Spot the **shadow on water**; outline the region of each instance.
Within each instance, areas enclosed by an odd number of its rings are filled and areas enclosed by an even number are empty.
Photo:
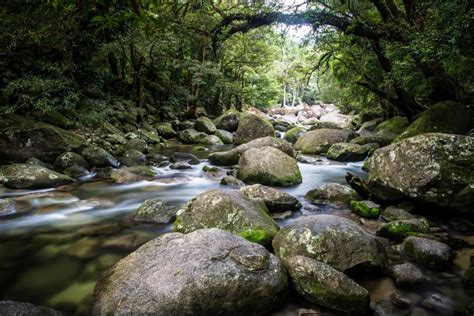
[[[0,194],[0,198],[10,197],[16,200],[19,212],[0,217],[0,298],[44,305],[76,314],[88,314],[91,304],[91,296],[96,282],[103,271],[150,239],[171,230],[171,225],[154,225],[138,224],[133,221],[133,213],[142,202],[150,198],[161,198],[179,206],[200,193],[220,187],[219,179],[206,177],[201,169],[209,162],[204,160],[189,170],[173,170],[168,167],[158,168],[158,177],[153,181],[144,181],[120,185],[102,180],[88,179],[84,182],[55,189],[29,191],[4,189]],[[301,185],[283,189],[303,201],[307,191],[327,182],[345,183],[344,175],[349,171],[363,178],[368,175],[361,169],[362,163],[336,163],[323,158],[312,164],[298,163],[304,178]],[[363,276],[359,281],[370,290],[373,303],[388,298],[395,288],[391,280],[385,276]],[[288,219],[279,221],[280,226],[287,225],[300,216],[330,213],[355,219],[349,211],[323,206],[320,212],[303,209]],[[454,276],[449,282],[441,278],[438,290],[450,293],[457,299],[465,301],[466,295],[459,283],[459,277]],[[295,315],[297,308],[311,308],[311,304],[290,296],[287,303],[276,315]],[[162,154],[169,155],[175,151],[192,151],[192,146],[172,148],[165,148]],[[209,152],[197,152],[198,157],[205,160]],[[416,298],[417,293],[405,292]],[[228,146],[216,150],[227,150]]]

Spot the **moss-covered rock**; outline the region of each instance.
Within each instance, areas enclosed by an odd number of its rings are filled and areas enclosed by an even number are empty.
[[[416,217],[407,211],[400,207],[392,206],[388,206],[382,213],[382,218],[388,222],[400,220],[408,220],[413,219]]]
[[[263,201],[268,208],[270,212],[275,212],[294,211],[300,209],[302,205],[299,200],[295,197],[285,192],[269,187],[258,184],[242,187],[240,190],[241,193],[250,198]]]
[[[134,166],[130,167],[122,167],[116,170],[112,170],[111,177],[116,183],[127,183],[145,180],[151,180],[155,178],[156,174],[152,167],[148,166]]]
[[[175,152],[170,156],[170,162],[175,163],[180,162],[184,162],[189,164],[194,165],[200,164],[200,161],[198,157],[193,154],[189,153]]]
[[[10,164],[12,165],[7,165],[0,168],[0,181],[5,187],[16,189],[35,189],[55,187],[73,182],[73,179],[65,175],[41,166],[29,164]]]
[[[382,147],[385,146],[389,145],[394,139],[396,135],[395,135],[391,133],[379,132],[381,133],[367,133],[363,135],[354,138],[350,140],[350,144],[351,143],[362,145],[367,145],[365,144],[375,143]]]
[[[207,134],[214,134],[216,131],[217,130],[215,125],[214,124],[209,118],[202,116],[203,117],[199,117],[195,122],[194,127],[197,131],[206,133]]]
[[[410,236],[405,239],[402,244],[402,251],[411,261],[420,264],[429,268],[440,269],[444,267],[452,262],[454,253],[449,246],[441,242],[429,239]]]
[[[178,132],[178,136],[180,140],[184,143],[192,144],[195,143],[201,143],[202,139],[206,137],[207,136],[205,133],[199,132],[194,129],[189,128],[191,129],[186,129]]]
[[[240,118],[240,117],[242,113],[236,110],[232,109],[230,109],[225,112],[217,118],[213,122],[218,129],[227,130],[225,131],[233,132],[237,130]]]
[[[86,159],[80,155],[76,153],[72,152],[66,152],[62,154],[55,160],[54,165],[55,169],[64,170],[73,166],[75,166],[82,167],[86,169],[90,168],[90,166]]]
[[[386,256],[384,251],[375,238],[368,234],[359,226],[355,222],[345,218],[331,215],[316,215],[302,217],[282,228],[275,237],[272,244],[276,254],[284,260],[299,255],[314,259],[325,263],[340,271],[345,271],[354,268],[377,269],[385,267],[386,263]]]
[[[2,123],[0,127],[0,164],[11,162],[23,162],[32,157],[35,157],[45,162],[52,162],[61,154],[67,151],[77,150],[86,145],[85,139],[74,133],[46,123],[34,121],[28,118],[22,117],[15,115],[9,114],[0,116],[0,120]]]
[[[274,137],[275,135],[274,129],[272,124],[266,119],[258,115],[250,113],[246,113],[241,116],[234,140],[235,144],[243,144],[255,139],[270,136]]]
[[[377,204],[371,201],[351,201],[350,204],[350,210],[359,216],[366,218],[373,219],[378,218],[380,214],[380,205]]]
[[[263,137],[251,141],[245,144],[240,145],[232,150],[225,152],[217,152],[209,155],[209,159],[211,163],[216,165],[223,166],[228,166],[237,164],[241,155],[249,149],[254,148],[259,148],[269,146],[276,148],[282,151],[288,155],[292,157],[296,157],[296,154],[291,144],[285,140],[274,138],[276,137]]]
[[[411,199],[417,202],[433,204],[439,207],[450,208],[462,212],[474,212],[474,156],[474,138],[466,136],[436,133],[428,133],[409,138],[383,148],[378,149],[368,161],[369,179],[368,184],[370,189],[379,199],[389,200]]]
[[[343,273],[324,263],[304,256],[296,256],[283,261],[286,267],[297,292],[305,298],[310,301],[326,307],[350,313],[352,315],[364,315],[368,312],[370,303],[369,292]]]
[[[173,128],[172,124],[168,122],[161,122],[154,125],[154,126],[159,136],[164,137],[162,138],[168,139],[176,137],[177,135],[176,131]]]
[[[127,150],[123,155],[121,160],[121,164],[125,166],[134,166],[145,165],[147,161],[146,156],[141,152],[137,150],[133,149],[129,150]]]
[[[191,200],[187,203],[178,211],[176,220],[173,227],[174,231],[186,233],[200,229],[214,227],[222,229],[244,237],[254,242],[265,244],[269,244],[278,230],[278,226],[269,215],[268,210],[263,202],[253,200],[234,190],[212,190],[201,194]]]
[[[394,134],[397,135],[401,134],[409,125],[409,124],[408,120],[404,117],[398,116],[394,117],[384,121],[378,125],[375,129],[375,133],[382,132],[389,132]]]
[[[293,127],[285,133],[284,139],[293,144],[305,133],[306,129],[302,127]]]
[[[355,136],[353,132],[349,130],[337,129],[327,129],[323,128],[318,130],[310,131],[306,133],[299,138],[295,144],[295,148],[305,154],[317,154],[326,153],[331,146],[336,143],[347,142]]]
[[[474,112],[462,104],[452,101],[443,101],[435,104],[419,115],[417,119],[411,123],[401,135],[394,140],[399,141],[413,136],[431,132],[456,134],[465,135],[474,127]]]
[[[358,161],[364,160],[367,156],[368,150],[361,145],[350,143],[337,143],[332,145],[329,149],[327,153],[327,157],[333,160],[345,162]]]
[[[219,137],[224,144],[232,144],[234,139],[234,137],[232,133],[225,130],[219,129],[218,129],[215,134],[218,138]]]
[[[313,203],[318,204],[333,204],[339,207],[348,206],[350,201],[358,198],[358,197],[355,191],[349,187],[336,183],[327,183],[318,187],[307,192],[305,196],[305,199]]]
[[[135,138],[128,141],[127,142],[124,146],[123,149],[124,152],[128,150],[133,150],[131,149],[137,150],[141,152],[145,153],[148,151],[148,147],[147,143],[143,140],[141,139]]]
[[[273,147],[266,146],[268,147],[256,148],[252,148],[244,152],[244,153],[239,160],[239,179],[247,183],[258,183],[266,185],[281,186],[289,186],[301,183],[302,181],[302,176],[297,163],[296,159]]]
[[[207,145],[222,145],[224,144],[220,138],[215,135],[208,135],[201,139],[200,143]]]
[[[221,179],[220,184],[223,185],[237,187],[241,187],[245,186],[245,183],[242,181],[232,176],[228,176],[225,176]]]
[[[139,208],[138,208],[134,217],[134,220],[138,222],[149,222],[161,224],[166,224],[171,222],[175,219],[178,209],[175,205],[157,198],[153,199],[149,199],[142,203]]]
[[[422,236],[430,234],[430,226],[427,220],[423,218],[415,219],[398,220],[383,224],[377,231],[377,235],[387,238],[395,240],[402,240],[409,236]]]
[[[91,146],[93,147],[88,147],[83,150],[82,154],[93,167],[108,167],[110,166],[115,168],[119,166],[119,161],[111,154],[104,149],[100,147],[96,146]]]

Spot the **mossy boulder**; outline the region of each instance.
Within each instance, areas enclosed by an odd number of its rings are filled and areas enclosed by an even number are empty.
[[[193,154],[189,153],[175,152],[170,156],[170,162],[174,163],[181,162],[187,163],[193,165],[201,164],[200,163],[200,161],[198,157]]]
[[[218,136],[214,135],[208,135],[201,139],[200,143],[207,145],[222,145],[224,144],[220,138]]]
[[[320,261],[325,263],[340,271],[344,271],[355,268],[368,269],[380,269],[386,266],[386,256],[383,249],[376,239],[366,232],[352,220],[332,215],[316,215],[302,217],[282,228],[275,237],[272,244],[276,254],[284,260],[300,255]]]
[[[233,176],[228,176],[230,175],[226,176],[225,176],[221,179],[220,184],[223,185],[234,187],[241,187],[245,186],[245,183],[242,181],[238,179]]]
[[[327,156],[329,159],[344,162],[359,161],[363,160],[367,157],[367,153],[368,153],[367,149],[360,145],[351,143],[336,143],[331,146],[327,152]]]
[[[355,137],[355,133],[349,130],[337,129],[328,129],[324,128],[316,130],[307,132],[298,139],[295,144],[295,148],[305,154],[317,154],[326,153],[331,146],[336,143],[347,142],[354,137]]]
[[[250,113],[246,113],[241,116],[234,140],[235,144],[243,144],[258,138],[269,136],[275,137],[274,129],[272,124],[267,119],[255,114]]]
[[[78,150],[86,145],[85,139],[74,133],[46,123],[34,121],[28,118],[18,116],[11,114],[6,115],[0,115],[0,120],[2,123],[0,127],[0,164],[4,164],[10,162],[23,162],[32,157],[35,157],[45,162],[53,162],[61,154],[67,151],[71,151]]]
[[[286,298],[288,281],[284,267],[276,257],[261,246],[219,229],[203,229],[188,234],[172,233],[165,234],[147,243],[117,263],[102,276],[95,289],[92,315],[155,315],[159,316],[178,315],[263,315],[268,314]]]
[[[242,113],[236,110],[230,109],[225,112],[217,118],[213,122],[218,129],[227,130],[225,131],[233,132],[237,130],[240,119],[240,117]]]
[[[318,187],[307,192],[305,196],[305,199],[313,203],[318,204],[333,204],[339,207],[348,206],[350,201],[354,199],[359,198],[354,190],[347,186],[336,183],[327,183]]]
[[[219,190],[215,189],[201,194],[187,202],[177,213],[177,218],[172,229],[177,232],[188,233],[200,229],[214,227],[222,229],[244,237],[253,242],[264,244],[269,244],[279,229],[277,225],[270,216],[267,208],[263,201],[256,201],[249,198],[237,191],[231,190]]]
[[[218,129],[215,134],[218,138],[219,137],[224,144],[232,144],[234,139],[234,137],[232,133],[225,130],[219,129]]]
[[[54,111],[49,111],[40,117],[40,120],[55,126],[66,129],[71,129],[76,127],[77,125],[77,121],[73,120],[72,120],[65,115],[57,111],[52,110]],[[76,115],[78,114],[75,113],[69,113],[75,116]]]
[[[149,199],[142,203],[135,213],[134,220],[138,222],[148,222],[162,224],[166,224],[172,222],[176,218],[176,214],[178,209],[175,205],[169,202],[156,198],[152,199]]]
[[[268,146],[260,148],[252,148],[244,152],[239,161],[239,179],[247,183],[259,183],[264,185],[279,186],[289,186],[301,183],[302,181],[302,176],[297,163],[296,159],[273,147]]]
[[[410,213],[404,209],[400,207],[394,206],[388,206],[382,213],[382,218],[388,222],[400,220],[406,220],[415,219],[415,216]]]
[[[162,138],[168,139],[176,137],[177,135],[176,131],[173,128],[172,124],[169,122],[159,122],[161,123],[156,123],[154,126],[159,136],[164,137]]]
[[[55,187],[73,182],[74,180],[70,177],[41,166],[29,164],[10,164],[12,165],[7,165],[0,168],[0,181],[5,187],[16,189],[38,189]]]
[[[402,240],[409,236],[422,236],[430,234],[430,227],[429,222],[423,218],[415,219],[398,220],[387,223],[381,225],[377,231],[377,235],[387,238],[395,240]]]
[[[194,129],[189,128],[191,129],[186,129],[178,132],[178,136],[180,140],[184,143],[189,144],[201,143],[202,139],[203,139],[207,136],[205,133],[199,132]]]
[[[435,269],[442,269],[453,261],[454,254],[451,248],[447,245],[441,242],[430,239],[410,236],[405,239],[402,244],[402,248],[403,254],[407,256],[409,260],[427,267]]]
[[[292,283],[298,293],[309,301],[320,305],[341,311],[350,313],[352,315],[364,315],[368,312],[370,303],[369,292],[345,274],[322,262],[303,256],[294,256],[284,261],[291,279]]]
[[[195,122],[194,127],[197,131],[206,133],[207,134],[214,134],[216,131],[217,130],[215,125],[214,124],[209,118],[202,116],[203,117],[199,117]]]
[[[263,201],[268,208],[270,212],[274,212],[295,211],[301,208],[301,204],[299,200],[295,197],[287,193],[274,188],[269,187],[258,184],[253,185],[243,186],[239,191],[246,196],[252,199]]]
[[[380,199],[389,201],[393,200],[410,199],[417,202],[469,213],[474,212],[474,165],[474,137],[436,133],[429,133],[412,137],[386,147],[376,150],[367,163],[369,174],[368,184],[371,191]]]
[[[377,204],[371,201],[351,201],[350,204],[350,210],[359,216],[366,218],[373,219],[378,218],[380,214],[380,205]]]
[[[224,152],[217,152],[209,155],[209,159],[212,164],[222,166],[229,166],[237,164],[241,155],[246,151],[252,148],[259,148],[269,146],[276,148],[282,151],[288,155],[292,157],[296,157],[296,154],[291,144],[285,140],[274,138],[276,137],[263,137],[251,141],[245,144],[240,145],[232,150]]]
[[[394,140],[398,141],[417,135],[430,132],[456,134],[465,135],[474,128],[474,112],[463,105],[454,101],[443,101],[435,104],[420,114],[416,120],[412,122],[401,135]]]
[[[137,150],[133,149],[129,150],[127,150],[123,155],[121,160],[121,164],[125,166],[134,166],[145,165],[147,161],[146,156],[141,152]]]
[[[64,170],[71,167],[75,166],[82,167],[86,169],[90,168],[90,166],[86,159],[80,155],[76,153],[72,152],[66,152],[62,154],[55,160],[54,165],[55,169]]]
[[[123,151],[132,150],[132,149],[137,150],[141,152],[145,153],[148,151],[148,147],[147,143],[143,140],[141,139],[135,138],[128,141],[127,142],[124,146],[123,149]]]
[[[155,178],[156,174],[152,167],[148,166],[134,166],[130,167],[122,167],[116,170],[112,170],[111,177],[116,183],[128,183],[146,180],[152,180]]]
[[[409,122],[406,117],[396,116],[392,118],[391,118],[380,123],[375,129],[375,133],[382,132],[387,132],[392,133],[396,135],[398,135],[405,131],[405,129],[409,126]]]
[[[82,154],[93,167],[109,167],[117,168],[119,165],[119,161],[111,154],[104,149],[100,147],[96,146],[91,146],[93,147],[88,147],[83,150]]]
[[[350,140],[350,143],[361,145],[367,145],[365,144],[375,143],[382,147],[391,144],[394,139],[396,135],[395,135],[391,133],[379,132],[381,133],[367,133],[363,135],[359,136],[356,137]]]
[[[293,144],[305,133],[306,129],[302,127],[294,127],[290,129],[285,133],[284,139]]]

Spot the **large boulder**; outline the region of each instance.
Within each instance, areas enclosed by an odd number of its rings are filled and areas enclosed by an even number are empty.
[[[375,128],[375,132],[378,133],[391,133],[397,135],[401,134],[409,125],[409,122],[406,117],[396,116],[394,117],[389,119],[382,122]]]
[[[239,111],[235,110],[228,110],[220,116],[213,121],[215,122],[213,122],[218,129],[227,130],[225,131],[233,132],[237,130],[241,114]]]
[[[289,142],[294,144],[305,132],[306,131],[305,128],[296,126],[290,129],[285,133],[284,138],[286,140]]]
[[[234,137],[232,133],[225,130],[219,129],[218,129],[215,134],[218,138],[219,137],[224,144],[232,144],[234,139]]]
[[[273,126],[267,119],[255,114],[247,113],[243,115],[242,114],[234,140],[235,144],[243,144],[255,139],[270,136],[274,137],[275,135]]]
[[[273,137],[263,137],[251,141],[245,144],[240,145],[232,150],[225,152],[217,152],[209,155],[209,159],[211,163],[215,165],[226,166],[234,165],[238,163],[241,155],[246,151],[252,148],[259,148],[267,146],[270,146],[278,149],[292,157],[296,157],[296,154],[291,144],[284,140]]]
[[[66,152],[62,154],[55,160],[54,165],[55,169],[64,170],[71,167],[75,166],[80,167],[87,169],[90,167],[89,163],[87,162],[85,158],[78,154],[73,152]]]
[[[386,257],[383,250],[375,239],[354,222],[348,219],[331,215],[316,215],[301,218],[282,228],[275,237],[273,241],[273,247],[276,253],[280,258],[285,259],[299,255],[314,259],[326,263],[340,271],[345,271],[355,268],[383,268],[386,264]]]
[[[318,204],[333,204],[340,207],[343,206],[348,206],[350,201],[359,198],[354,190],[347,186],[336,183],[327,183],[318,187],[307,192],[305,196],[305,199],[313,203]]]
[[[345,162],[358,161],[364,160],[367,156],[368,152],[368,149],[360,145],[352,143],[336,143],[331,146],[328,150],[327,155],[328,158],[333,160]]]
[[[111,154],[104,149],[96,146],[91,146],[93,147],[88,147],[83,150],[82,154],[93,167],[110,167],[117,168],[119,165],[119,161]]]
[[[338,310],[351,313],[351,315],[365,315],[369,309],[370,300],[368,291],[359,285],[345,274],[322,262],[303,256],[295,256],[285,260],[285,265],[297,292],[308,300],[317,304]]]
[[[355,133],[349,130],[337,129],[328,129],[325,128],[307,132],[298,139],[295,144],[295,149],[299,150],[305,154],[318,154],[325,153],[332,145],[336,143],[347,142],[354,137],[355,137]]]
[[[204,229],[189,234],[169,233],[151,241],[120,261],[104,274],[97,284],[94,295],[95,299],[92,310],[93,315],[121,314],[140,315],[255,315],[266,314],[280,305],[286,294],[287,288],[287,276],[284,268],[277,258],[260,245],[249,242],[239,237],[218,229]]]
[[[61,154],[67,151],[79,149],[86,144],[86,141],[80,136],[72,132],[42,122],[38,122],[19,116],[10,114],[0,116],[0,120],[2,123],[0,127],[0,164],[4,164],[10,162],[23,162],[32,157],[35,157],[45,162],[52,162]]]
[[[73,179],[63,174],[54,171],[42,166],[29,164],[10,164],[12,165],[7,165],[0,168],[0,182],[7,187],[15,189],[35,189],[55,187],[73,182]]]
[[[287,193],[277,189],[265,186],[258,184],[241,187],[240,192],[249,198],[263,201],[268,208],[270,212],[275,212],[294,211],[300,209],[302,205],[300,201],[295,197]]]
[[[452,101],[443,101],[435,104],[419,115],[417,119],[410,124],[406,130],[394,141],[397,141],[417,135],[431,132],[457,134],[464,135],[469,133],[474,127],[474,112],[462,104]]]
[[[169,139],[175,137],[176,137],[177,133],[176,132],[173,128],[172,124],[168,122],[161,122],[154,125],[154,126],[159,136],[164,137],[162,138]]]
[[[246,151],[244,153],[239,160],[239,179],[247,183],[258,183],[266,185],[281,186],[289,186],[301,183],[302,181],[302,176],[297,163],[296,159],[273,147],[266,146],[261,148],[253,148]]]
[[[180,140],[184,143],[192,144],[195,143],[200,143],[202,139],[206,137],[207,136],[206,134],[202,132],[198,132],[197,130],[190,128],[178,132],[178,136]]]
[[[126,151],[123,155],[121,160],[121,164],[125,166],[130,166],[145,165],[147,161],[146,157],[143,153],[139,151],[134,149],[131,149]]]
[[[226,230],[243,237],[251,241],[263,244],[269,244],[279,228],[270,216],[267,208],[262,201],[256,201],[249,198],[237,191],[233,190],[220,190],[216,189],[203,193],[192,199],[188,202],[178,211],[176,220],[173,229],[178,232],[187,233],[198,229],[214,227]]]
[[[454,257],[454,253],[448,245],[435,240],[411,236],[405,239],[402,244],[402,251],[411,261],[420,264],[429,268],[440,269],[451,263]]]
[[[199,117],[195,122],[195,123],[194,127],[197,131],[206,133],[207,134],[212,134],[216,132],[216,127],[212,121],[208,118],[203,116],[204,117]]]
[[[207,136],[201,139],[200,143],[207,145],[222,145],[224,144],[220,138],[218,136],[214,135],[207,135]]]
[[[386,200],[412,199],[418,202],[434,204],[440,207],[450,208],[463,212],[474,212],[474,160],[474,138],[466,136],[435,133],[429,133],[410,138],[380,149],[376,150],[373,155],[368,161],[369,179],[368,184],[373,193],[381,199]]]

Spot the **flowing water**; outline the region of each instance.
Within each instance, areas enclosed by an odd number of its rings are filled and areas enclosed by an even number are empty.
[[[216,188],[229,188],[219,184],[220,177],[208,177],[201,168],[208,163],[205,159],[209,152],[197,152],[198,156],[203,159],[201,163],[188,170],[173,170],[168,167],[156,168],[159,175],[154,181],[143,181],[130,184],[114,184],[108,181],[95,179],[94,175],[87,177],[80,183],[53,189],[31,191],[0,189],[0,198],[13,197],[19,206],[18,212],[0,217],[0,300],[25,301],[54,308],[75,314],[87,314],[91,305],[94,286],[103,271],[148,240],[171,230],[171,225],[136,224],[133,220],[133,214],[142,201],[151,198],[162,198],[179,206],[200,193]],[[314,163],[299,163],[303,178],[303,184],[283,189],[303,201],[304,207],[288,219],[279,221],[280,226],[284,226],[300,216],[324,213],[336,214],[358,220],[347,210],[322,206],[319,211],[305,207],[304,195],[309,190],[328,182],[344,183],[345,173],[350,172],[364,178],[368,175],[361,169],[362,163],[338,163],[312,157]],[[452,272],[431,274],[436,288],[419,287],[401,290],[402,294],[409,298],[411,304],[418,304],[423,297],[432,293],[442,293],[460,305],[466,305],[473,296],[461,284],[460,273],[467,265],[470,249],[460,249]],[[395,288],[390,278],[382,275],[363,275],[355,278],[370,291],[372,303],[389,298]],[[276,315],[295,315],[298,307],[312,308],[310,304],[290,294],[287,304]],[[191,145],[165,149],[163,154],[168,155],[174,151],[191,152]],[[378,221],[365,221],[364,224],[369,231],[375,230]],[[218,150],[228,149],[223,147]]]

